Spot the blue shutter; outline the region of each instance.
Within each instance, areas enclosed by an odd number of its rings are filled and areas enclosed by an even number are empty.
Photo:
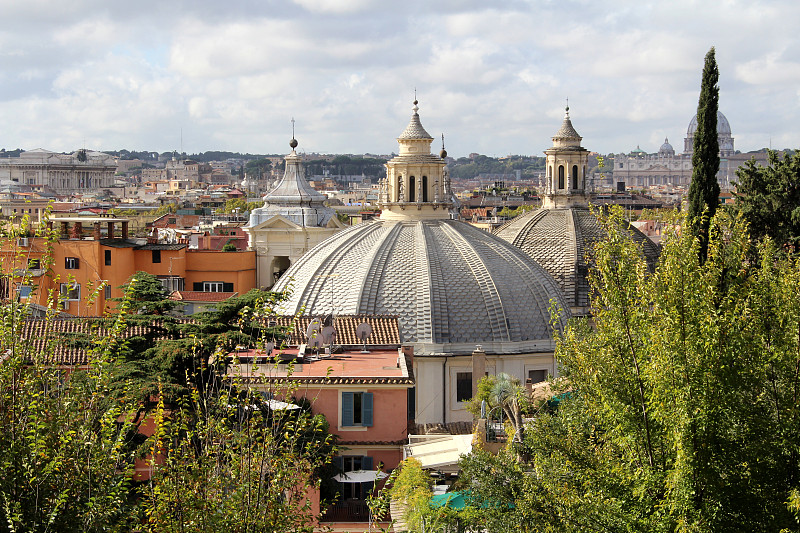
[[[341,456],[336,456],[334,457],[333,458],[332,463],[339,473],[344,471],[344,464],[343,457]]]
[[[374,486],[374,482],[368,482],[366,483],[361,483],[361,499],[365,500],[372,494]],[[370,456],[361,456],[361,469],[367,471],[373,470],[373,458]]]
[[[362,426],[369,427],[373,425],[373,393],[368,393],[364,392],[366,393],[362,393]]]
[[[370,456],[362,456],[361,459],[361,469],[364,470],[373,470],[373,458]]]
[[[342,426],[354,426],[353,406],[354,400],[353,401],[354,392],[342,392]]]

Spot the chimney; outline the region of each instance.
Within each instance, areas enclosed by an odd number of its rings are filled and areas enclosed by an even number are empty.
[[[486,354],[482,349],[482,345],[477,345],[475,349],[472,353],[472,396],[476,398],[478,391],[478,383],[481,378],[485,376],[486,360]]]
[[[101,223],[99,222],[95,222],[93,226],[93,237],[95,241],[97,241],[101,240]]]
[[[128,221],[126,220],[121,222],[122,226],[121,234],[121,238],[124,240],[128,240]]]

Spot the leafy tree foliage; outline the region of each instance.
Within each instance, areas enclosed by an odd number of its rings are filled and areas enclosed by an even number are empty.
[[[693,171],[689,192],[689,220],[695,234],[701,241],[700,252],[701,258],[705,258],[707,250],[709,224],[716,211],[719,199],[720,188],[716,177],[720,164],[717,125],[719,90],[718,84],[719,74],[715,58],[715,50],[713,46],[706,55],[701,84],[701,88],[697,112],[697,128],[694,134],[692,159]]]
[[[114,374],[121,369],[116,363],[131,316],[166,317],[171,308],[156,284],[143,275],[128,283],[129,300],[121,302],[107,335],[89,340],[89,367],[66,370],[55,367],[52,348],[63,340],[59,338],[37,339],[36,343],[20,340],[20,328],[28,309],[16,302],[0,305],[0,447],[0,532],[101,531],[235,531],[312,531],[315,517],[306,491],[318,485],[318,472],[328,464],[335,448],[325,419],[306,408],[292,411],[273,410],[267,398],[290,400],[295,390],[291,385],[258,384],[269,396],[226,377],[224,360],[208,361],[210,352],[227,353],[232,342],[262,342],[271,330],[262,326],[261,318],[272,314],[273,298],[254,295],[212,311],[190,329],[196,340],[188,339],[188,359],[203,363],[188,367],[182,384],[187,393],[171,398],[157,390],[154,409],[145,417],[136,412],[140,403],[127,401],[140,393],[109,394],[119,383]],[[135,459],[145,458],[151,478],[142,484],[134,478]],[[177,338],[150,347],[178,351]],[[136,429],[143,424],[152,434],[143,445]]]
[[[168,404],[188,394],[194,386],[202,388],[202,380],[206,379],[210,360],[217,352],[228,353],[237,346],[256,347],[262,337],[267,336],[281,340],[286,332],[277,327],[268,327],[263,310],[270,309],[281,299],[280,295],[256,290],[215,304],[214,308],[193,315],[191,320],[180,320],[174,315],[179,304],[171,299],[156,276],[138,271],[124,287],[126,295],[124,305],[118,311],[128,328],[136,332],[121,343],[113,355],[117,366],[113,390],[130,400],[142,404],[145,410],[155,407],[154,399],[162,395]]]
[[[756,164],[754,159],[749,161],[737,171],[738,181],[736,185],[736,208],[748,223],[751,233],[758,238],[769,237],[780,246],[784,246],[795,253],[800,252],[800,151],[791,155],[787,154],[781,159],[775,151],[768,151],[769,164],[765,167]]]
[[[723,211],[712,220],[707,260],[701,264],[698,241],[691,235],[674,231],[665,236],[664,249],[656,273],[650,274],[636,245],[627,238],[620,212],[616,212],[606,224],[608,238],[597,245],[592,324],[574,320],[558,338],[556,356],[572,390],[555,412],[542,412],[526,429],[527,461],[515,461],[513,457],[475,454],[463,463],[465,486],[479,499],[514,505],[482,508],[484,518],[506,524],[489,530],[552,531],[797,531],[800,494],[800,401],[800,265],[795,257],[780,257],[769,240],[758,244],[758,259],[752,260],[750,238],[742,221]]]

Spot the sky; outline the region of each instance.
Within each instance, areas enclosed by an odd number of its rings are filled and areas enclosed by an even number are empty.
[[[542,155],[561,123],[568,98],[573,125],[582,136],[584,148],[605,154],[631,151],[637,146],[654,153],[667,137],[678,152],[697,105],[704,55],[714,45],[720,73],[720,109],[730,121],[736,149],[746,152],[764,147],[799,148],[800,131],[800,3],[795,0],[757,1],[718,1],[484,0],[228,0],[140,0],[136,3],[104,0],[0,0],[0,147],[70,152],[78,149],[204,152],[211,150],[266,154],[287,153],[294,118],[299,152],[388,154],[397,151],[396,138],[408,123],[416,89],[422,124],[434,138],[433,152],[440,150],[442,133],[449,155]]]

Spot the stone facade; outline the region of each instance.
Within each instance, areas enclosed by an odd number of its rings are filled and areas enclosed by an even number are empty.
[[[644,188],[655,186],[665,186],[688,187],[692,176],[692,155],[694,135],[697,127],[696,115],[690,122],[684,142],[684,151],[677,154],[667,138],[657,153],[648,153],[638,147],[628,154],[616,154],[614,161],[613,178],[615,182],[624,182],[627,187]],[[731,189],[736,179],[736,170],[754,156],[761,165],[767,162],[766,154],[737,154],[734,149],[734,142],[728,120],[722,113],[718,111],[717,128],[720,151],[720,167],[717,178],[722,190]]]
[[[48,187],[58,194],[94,192],[100,189],[113,187],[117,165],[113,156],[100,152],[86,151],[86,160],[81,162],[77,152],[70,154],[61,154],[42,149],[38,149],[20,153],[18,158],[0,159],[0,182],[9,182],[21,185],[36,187]]]

